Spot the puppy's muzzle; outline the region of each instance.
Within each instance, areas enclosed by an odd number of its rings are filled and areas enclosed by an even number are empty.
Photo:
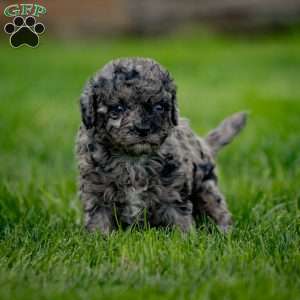
[[[144,124],[140,124],[138,125],[134,125],[134,131],[137,135],[141,137],[145,137],[149,135],[151,130],[151,129],[150,125]]]

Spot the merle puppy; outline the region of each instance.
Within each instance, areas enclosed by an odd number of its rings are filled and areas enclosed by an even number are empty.
[[[85,224],[88,230],[98,230],[104,234],[108,234],[119,225],[125,226],[147,222],[152,226],[175,226],[184,232],[189,231],[198,215],[207,214],[218,224],[221,230],[227,231],[232,222],[225,200],[217,185],[214,157],[220,148],[229,143],[245,124],[246,117],[245,113],[238,113],[225,120],[221,125],[211,132],[203,139],[197,136],[190,128],[187,121],[179,118],[177,104],[175,84],[167,71],[154,60],[142,58],[128,58],[111,61],[86,84],[80,100],[82,123],[78,133],[76,149],[80,174],[80,196],[84,206]]]

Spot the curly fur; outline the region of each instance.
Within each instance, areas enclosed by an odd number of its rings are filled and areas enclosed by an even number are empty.
[[[218,189],[214,158],[219,149],[231,141],[244,125],[246,117],[244,113],[239,113],[227,119],[204,139],[197,136],[190,128],[187,121],[179,118],[178,113],[175,84],[167,71],[154,60],[141,58],[118,59],[109,63],[87,83],[80,100],[82,119],[82,124],[78,133],[76,147],[80,176],[80,195],[84,208],[86,227],[90,230],[100,230],[103,234],[107,234],[120,225],[125,226],[147,222],[152,226],[176,226],[185,232],[192,228],[196,216],[207,213],[225,232],[232,222],[224,197]]]

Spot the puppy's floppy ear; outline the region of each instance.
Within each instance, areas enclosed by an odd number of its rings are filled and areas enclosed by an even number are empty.
[[[96,80],[92,79],[87,83],[82,95],[80,99],[80,103],[82,120],[84,124],[87,129],[91,129],[93,127],[97,127],[99,128],[103,126],[105,118],[107,111],[107,107],[104,103],[104,99],[109,98],[110,96],[110,92],[111,88],[110,83],[107,79],[101,77],[97,77]]]
[[[172,95],[172,99],[171,116],[171,120],[174,126],[177,126],[178,124],[178,115],[179,115],[177,102],[176,97],[176,93],[175,91]]]
[[[94,89],[93,84],[94,84],[93,80],[90,80],[86,85],[86,86],[80,98],[80,105],[82,121],[85,126],[87,129],[91,129],[96,124],[96,120],[97,100],[97,96]]]
[[[176,86],[173,81],[173,80],[168,72],[166,72],[165,74],[164,72],[164,77],[162,81],[164,86],[166,89],[171,95],[171,105],[170,114],[171,123],[175,126],[179,125],[178,124],[179,115],[178,108],[176,92]]]
[[[240,113],[236,113],[231,116],[227,118],[216,128],[210,132],[208,134],[205,139],[208,144],[210,147],[214,156],[215,156],[220,149],[231,142],[238,133],[243,129],[246,124],[247,118],[247,113],[243,112],[238,112]]]

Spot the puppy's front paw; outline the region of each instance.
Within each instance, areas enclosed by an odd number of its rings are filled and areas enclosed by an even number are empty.
[[[89,223],[88,225],[87,223],[85,227],[90,233],[95,232],[100,232],[103,236],[107,236],[112,232],[112,228],[106,224],[99,224]]]
[[[102,235],[107,236],[112,232],[113,228],[112,220],[111,219],[109,215],[108,215],[103,211],[98,211],[92,215],[86,214],[85,219],[85,224],[86,229],[90,232],[100,232]]]

